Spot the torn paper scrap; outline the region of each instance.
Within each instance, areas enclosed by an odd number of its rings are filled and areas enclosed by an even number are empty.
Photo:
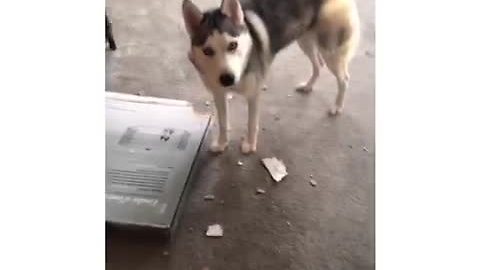
[[[273,158],[263,158],[262,161],[264,165],[267,169],[274,180],[277,182],[281,181],[288,173],[287,174],[286,168],[283,162],[275,157],[271,157]]]
[[[204,196],[204,200],[214,200],[215,198],[216,197],[212,194],[209,194]]]
[[[257,195],[258,194],[265,194],[266,192],[264,189],[258,188],[256,190]]]
[[[223,235],[223,229],[221,225],[219,224],[212,224],[214,225],[210,225],[209,224],[208,229],[206,233],[206,236],[211,237],[222,237]]]

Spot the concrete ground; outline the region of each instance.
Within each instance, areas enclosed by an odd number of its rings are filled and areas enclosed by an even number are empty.
[[[375,121],[374,117],[375,79],[375,35],[374,0],[357,0],[362,22],[363,39],[357,54],[351,65],[351,88],[347,93],[345,113],[337,118],[328,117],[327,110],[332,103],[336,92],[336,84],[333,76],[324,68],[312,94],[302,96],[293,90],[296,84],[306,78],[310,71],[309,61],[294,44],[278,55],[272,67],[267,91],[263,92],[258,153],[244,157],[239,150],[240,137],[246,132],[246,107],[243,99],[236,95],[231,102],[232,145],[227,152],[218,156],[212,156],[204,150],[200,156],[202,166],[193,185],[175,237],[170,244],[126,232],[109,234],[107,238],[107,269],[208,269],[212,270],[283,269],[375,269],[374,222],[374,189]],[[113,24],[118,50],[114,52],[106,51],[106,90],[137,94],[141,90],[147,95],[188,100],[200,111],[214,111],[204,103],[211,98],[186,57],[189,44],[181,16],[181,1],[139,0],[107,0],[107,7]],[[282,183],[274,183],[260,163],[260,158],[275,156],[286,162],[289,174]],[[211,239],[204,236],[206,226],[213,223],[222,223],[226,232],[223,238]],[[195,0],[202,7],[212,7],[221,1]],[[202,200],[205,194],[214,194],[216,198],[214,202]],[[257,187],[265,189],[266,195],[254,195]],[[315,188],[309,184],[311,174],[318,184]],[[243,167],[235,165],[238,160],[245,162]]]

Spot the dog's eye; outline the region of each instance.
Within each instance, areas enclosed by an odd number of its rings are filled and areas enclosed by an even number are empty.
[[[232,51],[231,52],[236,50],[238,46],[238,43],[234,41],[232,42],[230,42],[228,46],[228,51]]]
[[[202,49],[203,53],[207,56],[213,56],[215,54],[213,49],[210,47],[206,47]]]

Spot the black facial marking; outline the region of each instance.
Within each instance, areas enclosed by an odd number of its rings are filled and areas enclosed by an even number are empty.
[[[194,34],[192,38],[192,45],[197,46],[204,44],[208,37],[216,30],[220,33],[224,33],[225,32],[234,37],[239,36],[242,31],[246,30],[246,26],[238,26],[234,24],[232,20],[221,12],[219,8],[214,10],[205,12],[203,16],[202,20],[198,29]]]

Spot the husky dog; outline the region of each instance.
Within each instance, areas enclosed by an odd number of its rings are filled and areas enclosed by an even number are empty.
[[[297,88],[297,91],[310,92],[319,75],[320,68],[326,64],[337,80],[338,90],[335,103],[330,112],[333,116],[342,112],[345,92],[348,86],[349,78],[348,65],[355,52],[359,39],[359,18],[354,0],[223,0],[219,8],[203,12],[190,0],[183,0],[183,14],[185,25],[191,39],[191,51],[187,54],[206,87],[213,95],[218,117],[219,135],[209,149],[214,152],[223,152],[228,144],[228,107],[227,96],[228,92],[236,92],[246,97],[248,104],[248,132],[241,145],[242,153],[247,154],[256,151],[259,120],[259,95],[264,84],[269,67],[278,51],[295,41],[310,60],[312,67],[312,73],[308,80]]]

